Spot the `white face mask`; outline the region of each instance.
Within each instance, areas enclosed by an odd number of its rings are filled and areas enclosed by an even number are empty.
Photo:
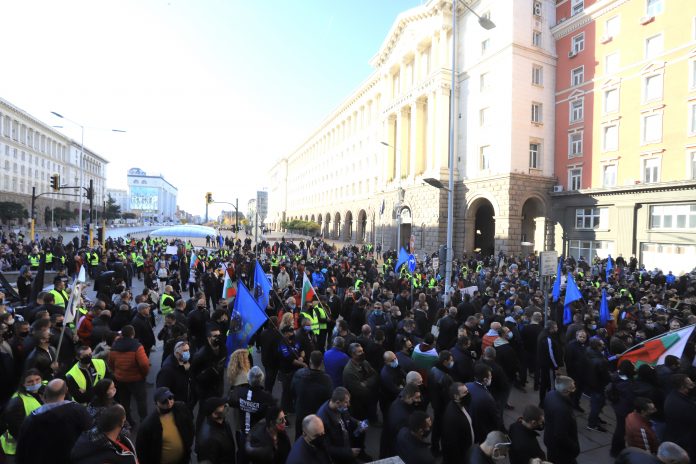
[[[489,387],[491,384],[491,377],[488,377],[483,380],[483,385],[487,387]]]

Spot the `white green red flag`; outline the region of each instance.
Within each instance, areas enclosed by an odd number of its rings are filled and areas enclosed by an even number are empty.
[[[225,300],[229,303],[231,299],[235,297],[237,293],[237,282],[232,280],[230,275],[233,270],[223,264],[224,275],[224,279],[222,297]]]
[[[671,355],[681,358],[687,343],[693,332],[696,325],[691,325],[678,330],[671,331],[643,342],[631,348],[619,356],[619,362],[629,360],[637,366],[644,364],[649,364],[653,366],[663,364],[666,356]]]
[[[301,305],[300,307],[303,311],[306,302],[311,302],[315,296],[314,289],[305,272],[303,276],[303,283],[301,297]]]

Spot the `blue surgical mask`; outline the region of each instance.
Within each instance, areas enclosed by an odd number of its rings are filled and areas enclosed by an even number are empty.
[[[389,362],[389,366],[393,368],[397,368],[399,364],[398,361],[398,359],[394,359],[390,364]]]
[[[181,355],[182,361],[185,363],[189,361],[190,357],[190,351],[184,351],[186,352],[182,352]]]
[[[445,367],[449,368],[447,369],[452,369],[454,365],[454,362],[450,362],[445,365]]]
[[[512,333],[514,332],[508,332],[507,335],[506,334],[508,340],[514,339],[513,338],[514,334]]]
[[[346,407],[341,407],[337,408],[337,410],[339,413],[346,413],[348,412],[348,408]]]
[[[41,387],[41,383],[40,383],[33,385],[29,386],[25,386],[25,389],[29,392],[37,392]]]
[[[379,316],[383,314],[383,312],[384,311],[375,309],[374,311],[375,315]]]
[[[312,331],[312,327],[310,326],[303,326],[303,330],[306,332],[308,332]]]

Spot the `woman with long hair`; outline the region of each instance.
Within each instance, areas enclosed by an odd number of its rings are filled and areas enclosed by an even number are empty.
[[[94,396],[92,400],[87,407],[87,411],[94,420],[94,425],[98,424],[99,418],[104,410],[118,403],[114,398],[117,390],[114,381],[108,378],[106,378],[99,381],[93,388]],[[131,427],[127,420],[123,428],[123,432],[129,439],[131,436]]]
[[[248,373],[251,368],[251,364],[249,360],[249,352],[245,349],[239,349],[234,351],[230,357],[227,369],[227,379],[232,390],[234,387],[248,383],[247,377]]]

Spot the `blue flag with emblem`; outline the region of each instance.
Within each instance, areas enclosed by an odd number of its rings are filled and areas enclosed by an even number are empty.
[[[552,293],[552,298],[555,303],[560,297],[561,276],[562,272],[563,259],[562,255],[559,259],[558,264],[557,271]]]
[[[265,311],[269,304],[271,287],[269,280],[258,261],[256,261],[254,277],[254,297],[260,308]]]
[[[602,296],[601,300],[599,313],[600,321],[600,326],[605,327],[609,319],[609,311],[607,297],[606,289],[602,289]]]
[[[578,300],[582,299],[582,295],[579,290],[573,278],[571,273],[568,273],[566,285],[566,291],[564,303],[564,312],[563,321],[564,325],[569,325],[572,321],[572,314],[570,308],[571,303]]]
[[[261,328],[268,318],[265,313],[260,307],[242,281],[238,281],[237,294],[235,298],[233,309],[230,314],[230,324],[227,336],[226,344],[228,357],[237,349],[244,349],[248,348],[250,338]]]
[[[613,265],[613,261],[610,254],[608,256],[605,273],[605,280],[608,281],[610,276],[612,273],[614,267]]]
[[[401,247],[395,267],[395,272],[398,273],[401,266],[402,265],[407,263],[409,259],[409,255],[405,250],[403,247]]]

